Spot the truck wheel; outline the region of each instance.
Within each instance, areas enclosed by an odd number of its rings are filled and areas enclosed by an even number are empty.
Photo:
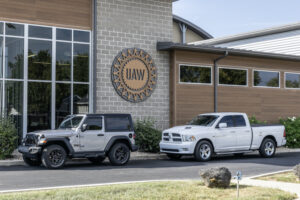
[[[177,154],[167,154],[168,155],[166,156],[172,160],[179,160],[182,156],[183,155]]]
[[[210,160],[213,153],[213,149],[211,144],[207,141],[200,141],[202,142],[198,143],[195,149],[195,151],[194,156],[197,161],[206,161]]]
[[[27,157],[24,155],[23,156],[23,160],[27,165],[32,166],[40,166],[42,162],[41,161],[39,158],[35,159]]]
[[[259,150],[260,155],[265,158],[270,158],[274,156],[276,152],[276,145],[274,140],[269,138],[265,138],[267,139],[264,139]]]
[[[108,156],[110,161],[112,165],[121,166],[119,165],[124,165],[129,161],[130,157],[130,150],[128,146],[126,144],[122,143],[116,143],[110,150]]]
[[[94,164],[98,165],[102,163],[105,159],[105,157],[92,157],[87,159],[89,160],[89,161]]]
[[[41,159],[43,164],[46,168],[52,169],[56,169],[61,168],[63,167],[66,161],[67,157],[66,151],[65,150],[62,146],[58,145],[51,145],[43,149],[42,155]]]

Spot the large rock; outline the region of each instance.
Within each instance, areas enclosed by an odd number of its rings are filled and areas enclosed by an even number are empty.
[[[300,180],[300,164],[299,164],[295,166],[293,170],[294,170],[295,175],[297,176],[298,180]]]
[[[225,188],[229,187],[231,179],[231,173],[228,169],[224,167],[219,167],[221,168],[212,168],[208,170],[204,171],[200,171],[200,176],[201,178],[204,182],[207,187],[209,187],[214,188],[212,187],[221,188]]]

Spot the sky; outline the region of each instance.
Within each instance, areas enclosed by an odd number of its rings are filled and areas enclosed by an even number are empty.
[[[279,26],[292,23],[300,22],[300,0],[180,0],[173,3],[173,13],[192,22],[203,29],[214,37],[219,37],[263,29],[276,26]]]

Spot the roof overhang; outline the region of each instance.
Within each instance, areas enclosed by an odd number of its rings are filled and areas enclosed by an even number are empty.
[[[262,52],[245,50],[226,48],[217,47],[204,45],[192,45],[179,43],[167,42],[158,42],[157,45],[157,50],[160,51],[181,50],[191,51],[207,53],[223,54],[227,52],[230,55],[235,56],[239,56],[252,57],[259,58],[276,59],[281,60],[296,61],[300,61],[300,56],[287,55],[283,54],[279,54]]]

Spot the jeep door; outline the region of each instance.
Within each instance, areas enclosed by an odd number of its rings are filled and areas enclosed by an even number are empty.
[[[105,145],[105,134],[103,124],[103,117],[101,116],[88,116],[85,120],[83,124],[84,127],[84,125],[86,126],[85,130],[81,130],[80,133],[80,141],[81,151],[104,151]]]

